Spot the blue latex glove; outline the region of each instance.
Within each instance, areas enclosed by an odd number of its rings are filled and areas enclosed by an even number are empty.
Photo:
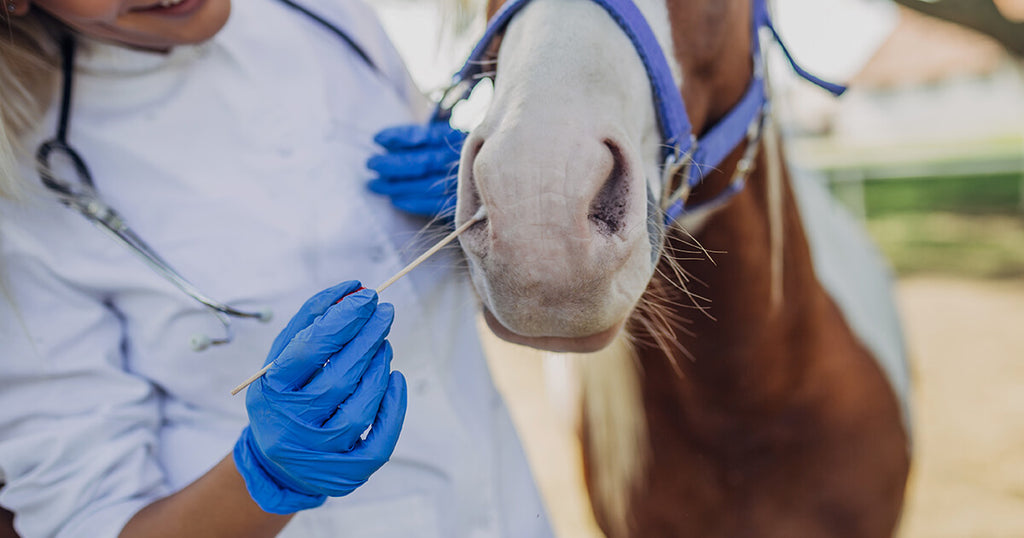
[[[419,124],[405,125],[384,129],[375,136],[374,141],[385,149],[385,153],[371,157],[366,166],[378,175],[367,184],[371,191],[388,196],[396,207],[409,213],[428,217],[453,218],[455,208],[458,162],[466,134],[449,126],[445,120],[424,125]]]
[[[235,445],[233,457],[252,498],[266,512],[286,514],[318,506],[329,496],[344,496],[360,486],[389,459],[396,445],[405,416],[407,397],[404,376],[389,369],[393,351],[386,340],[395,312],[389,303],[378,303],[374,290],[360,290],[360,282],[350,281],[323,291],[308,300],[274,341],[267,362],[274,361],[274,366],[247,389],[246,402],[250,422]],[[365,440],[360,435],[373,424]]]

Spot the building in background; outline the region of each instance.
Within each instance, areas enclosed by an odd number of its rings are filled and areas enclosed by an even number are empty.
[[[847,204],[863,214],[862,181],[884,179],[1018,176],[1017,205],[1024,190],[1024,63],[993,40],[978,33],[901,7],[893,30],[851,79],[849,92],[836,101],[801,83],[788,84],[775,91],[790,140],[792,158],[803,168],[821,171]],[[1024,2],[1013,0],[1018,5],[1024,8]]]

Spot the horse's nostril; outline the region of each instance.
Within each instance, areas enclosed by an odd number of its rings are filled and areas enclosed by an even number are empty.
[[[458,221],[467,220],[478,211],[482,204],[481,196],[478,189],[475,166],[477,158],[483,146],[484,140],[480,138],[472,138],[466,142],[465,152],[459,183],[459,208]]]
[[[477,183],[478,178],[477,161],[484,143],[484,138],[471,135],[465,144],[460,169],[456,223],[460,225],[474,217],[484,204]],[[484,218],[469,228],[459,237],[459,241],[463,248],[481,257],[485,256],[489,248],[486,238],[488,233],[490,219]]]
[[[604,144],[612,154],[613,160],[613,165],[609,176],[589,207],[588,218],[595,226],[599,234],[612,235],[617,233],[623,228],[628,208],[628,200],[629,184],[623,155],[619,147],[610,140],[605,140]]]

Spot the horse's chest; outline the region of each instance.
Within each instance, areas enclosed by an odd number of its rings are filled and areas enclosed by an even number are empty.
[[[830,425],[828,417],[797,413],[776,423],[723,426],[711,435],[672,428],[651,429],[652,451],[644,483],[632,501],[635,536],[714,537],[885,537],[891,532],[891,516],[885,507],[900,483],[898,469],[879,469],[869,447],[844,441],[843,428]]]
[[[656,456],[641,499],[632,503],[642,527],[633,536],[751,537],[838,536],[831,533],[810,532],[819,518],[815,505],[823,476],[816,476],[796,463],[800,455],[768,451],[725,455],[691,447],[681,447],[672,462],[666,462]]]

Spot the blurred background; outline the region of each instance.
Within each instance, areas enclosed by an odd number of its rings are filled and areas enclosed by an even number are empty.
[[[837,100],[795,77],[773,56],[772,82],[777,117],[785,133],[792,167],[818,178],[861,221],[892,264],[913,372],[914,459],[901,538],[1024,537],[1024,0],[774,0],[776,24],[795,57],[811,71],[831,80],[850,82],[850,92]],[[598,536],[583,495],[574,427],[558,377],[565,375],[558,358],[485,339],[497,383],[506,394],[558,533],[564,537]],[[424,92],[442,89],[484,27],[481,17],[455,10],[447,0],[371,0]]]

